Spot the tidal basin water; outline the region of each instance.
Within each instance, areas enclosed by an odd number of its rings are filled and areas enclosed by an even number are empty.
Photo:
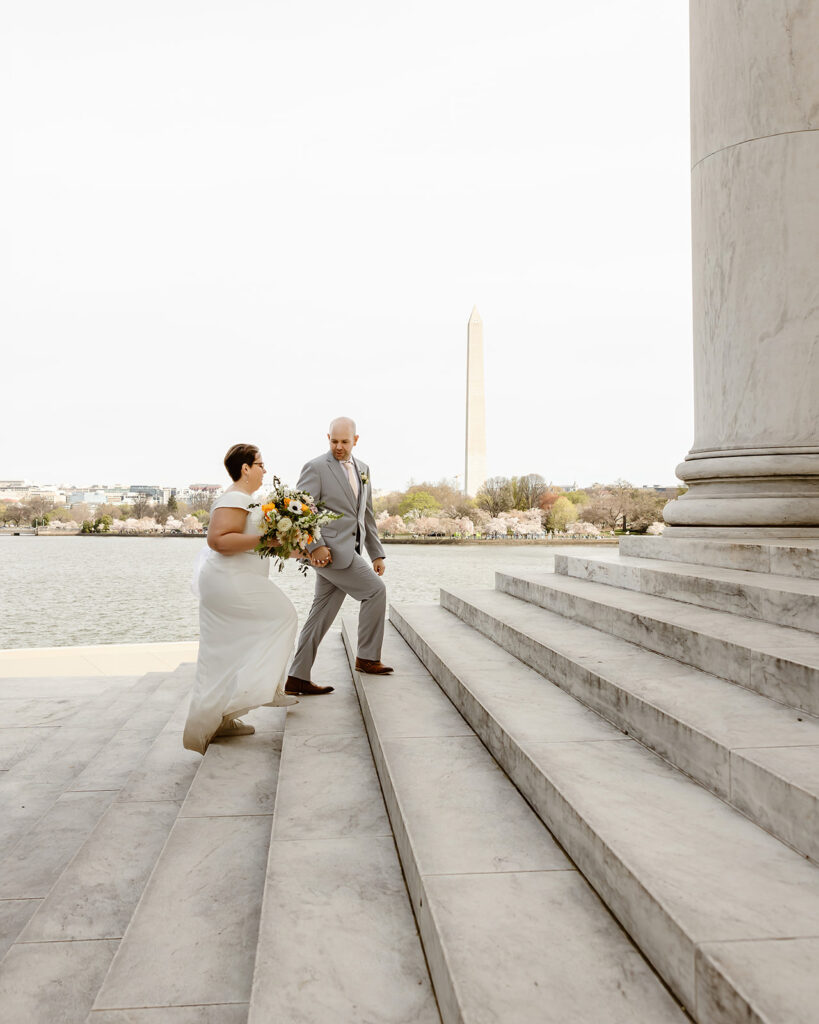
[[[193,640],[198,639],[198,604],[189,587],[194,561],[205,541],[182,538],[8,537],[0,537],[0,649]],[[551,568],[553,555],[562,550],[577,551],[577,546],[502,545],[498,546],[396,545],[387,546],[387,572],[388,600],[398,602],[428,602],[437,600],[440,586],[492,586],[496,569],[534,567]],[[272,578],[291,598],[303,623],[314,593],[312,570],[305,579],[291,562],[283,573],[272,572]],[[357,607],[348,599],[341,613]]]

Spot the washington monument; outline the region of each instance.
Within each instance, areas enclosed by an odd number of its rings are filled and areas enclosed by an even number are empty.
[[[486,480],[486,443],[483,332],[483,324],[476,307],[474,306],[467,325],[467,374],[466,419],[465,474],[464,492],[473,498]]]

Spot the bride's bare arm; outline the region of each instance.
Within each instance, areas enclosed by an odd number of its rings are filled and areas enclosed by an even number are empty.
[[[243,532],[248,513],[240,508],[221,507],[213,511],[208,528],[207,541],[209,547],[221,554],[226,555],[245,552],[253,550],[259,542],[259,537],[253,534],[247,534]]]

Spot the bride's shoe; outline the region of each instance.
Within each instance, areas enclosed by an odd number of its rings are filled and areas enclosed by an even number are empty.
[[[299,700],[294,697],[288,695],[282,691],[277,691],[273,700],[263,705],[263,706],[274,707],[288,707],[299,703]]]
[[[218,730],[213,734],[213,738],[219,738],[235,736],[251,735],[255,733],[255,726],[244,723],[239,718],[223,718]]]

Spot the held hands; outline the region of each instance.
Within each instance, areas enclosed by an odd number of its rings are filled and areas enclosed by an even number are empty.
[[[330,550],[325,544],[313,550],[310,554],[310,562],[313,567],[327,567],[332,561],[332,554]]]

